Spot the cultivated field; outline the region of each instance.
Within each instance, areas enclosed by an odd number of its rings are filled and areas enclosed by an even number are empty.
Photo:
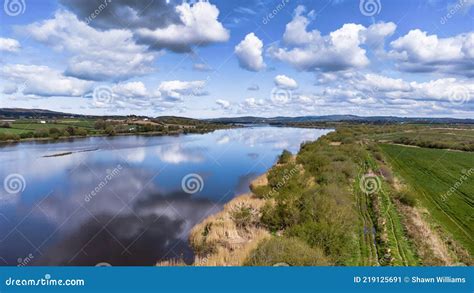
[[[453,238],[461,243],[473,256],[474,252],[474,154],[466,152],[411,147],[383,144],[381,148],[388,158],[395,171],[414,189],[418,200],[428,209],[431,215],[446,233],[450,234]]]

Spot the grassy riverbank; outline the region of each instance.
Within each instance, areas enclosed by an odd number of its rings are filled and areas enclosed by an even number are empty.
[[[184,133],[205,133],[219,129],[235,127],[230,125],[211,123],[194,119],[175,117],[161,117],[153,119],[134,118],[133,117],[118,119],[69,118],[44,120],[38,119],[20,119],[0,122],[0,142],[34,141],[35,140],[55,140],[93,136],[137,135],[174,135]]]
[[[472,220],[474,193],[472,189],[474,176],[465,173],[473,167],[474,156],[471,152],[453,151],[419,147],[397,146],[377,139],[384,130],[382,126],[344,126],[314,142],[304,143],[295,158],[284,152],[279,161],[266,175],[265,179],[252,186],[252,194],[237,198],[227,204],[222,212],[207,219],[192,230],[190,241],[196,252],[196,265],[290,265],[294,266],[325,265],[413,266],[418,265],[472,265],[472,240],[469,233]],[[470,145],[473,141],[448,141],[449,133],[441,138],[449,143],[451,148],[459,149],[464,145]],[[449,198],[440,204],[441,194],[450,194]],[[400,130],[389,126],[389,131],[396,132]],[[401,126],[406,132],[409,126]],[[463,178],[463,184],[456,184]],[[240,240],[233,243],[234,238]]]

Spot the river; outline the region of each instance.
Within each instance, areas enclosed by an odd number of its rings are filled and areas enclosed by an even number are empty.
[[[188,235],[191,228],[209,215],[220,210],[224,204],[237,195],[248,191],[250,181],[270,168],[284,148],[296,154],[302,142],[315,140],[331,130],[272,127],[267,126],[220,130],[211,133],[174,136],[134,136],[94,137],[54,142],[25,142],[0,147],[0,203],[0,265],[94,265],[106,263],[112,265],[154,265],[157,261],[173,258],[182,258],[189,263],[193,258],[193,253],[188,244]]]

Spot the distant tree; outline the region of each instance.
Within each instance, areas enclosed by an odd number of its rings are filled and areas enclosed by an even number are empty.
[[[75,130],[75,134],[78,136],[87,136],[88,133],[86,129],[82,128],[76,128]]]
[[[106,122],[102,119],[100,119],[96,121],[94,125],[94,128],[97,129],[105,129],[106,127]]]
[[[106,127],[104,132],[109,136],[113,136],[117,133],[116,132],[113,126],[110,125]]]
[[[61,131],[57,128],[53,127],[49,129],[49,136],[54,139],[56,139],[60,137],[61,135]]]
[[[67,126],[69,127],[66,127],[65,131],[70,135],[72,136],[75,135],[75,128],[71,126]]]
[[[39,138],[48,137],[49,133],[47,129],[41,128],[42,129],[37,129],[34,134],[34,137]]]

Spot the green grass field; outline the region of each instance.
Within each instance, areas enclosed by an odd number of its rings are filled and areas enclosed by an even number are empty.
[[[26,132],[33,132],[40,129],[44,129],[48,130],[51,128],[56,128],[61,130],[69,126],[75,127],[79,127],[89,129],[93,129],[95,120],[91,119],[63,119],[56,121],[56,123],[50,123],[42,124],[37,121],[39,120],[18,120],[12,123],[11,124],[11,128],[0,128],[0,132],[7,133],[16,134],[20,134]]]
[[[388,158],[395,171],[414,189],[419,200],[441,227],[468,250],[470,254],[474,256],[474,153],[410,147],[396,145],[382,144],[381,148]]]

